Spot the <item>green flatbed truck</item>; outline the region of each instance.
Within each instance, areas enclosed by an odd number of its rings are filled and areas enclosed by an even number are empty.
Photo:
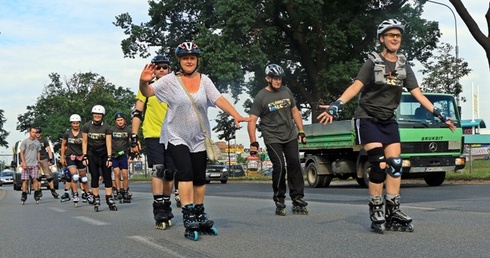
[[[396,112],[396,118],[399,125],[402,154],[401,152],[403,172],[402,178],[423,178],[429,186],[438,186],[444,183],[446,172],[462,169],[465,165],[465,159],[462,155],[463,145],[464,143],[460,117],[454,97],[448,94],[430,93],[424,94],[438,108],[453,118],[456,126],[455,132],[451,132],[447,126],[428,112],[408,93],[403,93],[401,103]],[[327,187],[334,178],[344,179],[355,178],[359,185],[364,187],[368,186],[370,166],[366,153],[362,147],[355,142],[355,130],[354,119],[334,121],[331,125],[315,124],[304,125],[304,130],[307,137],[307,145],[300,144],[300,152],[304,152],[305,172],[308,184],[312,187]]]

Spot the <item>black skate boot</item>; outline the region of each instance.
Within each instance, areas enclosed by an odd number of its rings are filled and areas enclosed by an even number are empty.
[[[89,198],[89,202],[90,204],[90,199],[92,196],[93,200],[92,202],[94,206],[94,211],[98,212],[99,211],[100,201],[100,197],[99,195],[93,196],[95,195],[90,195]]]
[[[286,207],[284,199],[274,199],[276,207],[275,213],[276,215],[285,216],[286,216]]]
[[[88,202],[87,198],[88,200],[88,194],[84,191],[83,190],[81,197],[83,203],[87,203]]]
[[[304,201],[302,197],[295,197],[292,201],[292,206],[293,204],[292,210],[293,214],[297,214],[306,215],[310,212],[309,211],[307,207],[308,203],[305,201]]]
[[[167,220],[166,224],[170,227],[172,224],[171,219],[175,217],[174,216],[172,212],[171,203],[171,201],[169,200],[164,200],[163,204],[163,208],[166,214]]]
[[[153,210],[156,228],[161,230],[165,230],[167,226],[171,227],[171,223],[166,211],[164,203],[160,200],[161,201],[154,201],[153,204]]]
[[[106,202],[109,207],[110,210],[112,211],[116,211],[118,210],[116,205],[114,204],[116,203],[112,196],[113,195],[106,195]]]
[[[79,197],[78,192],[75,192],[72,197],[73,203],[75,207],[78,207]]]
[[[60,201],[61,202],[65,202],[70,201],[70,197],[68,191],[65,191],[63,195],[61,196]]]
[[[120,200],[124,203],[131,203],[131,196],[129,194],[129,190],[128,192],[129,188],[128,190],[121,189],[122,193],[122,200]]]
[[[36,190],[34,193],[34,197],[37,204],[40,202],[41,198],[41,190]]]
[[[393,199],[389,199],[385,196],[386,205],[385,209],[386,229],[393,231],[412,232],[414,231],[414,227],[412,223],[412,219],[400,210],[399,205],[400,207],[400,196],[398,193]]]
[[[204,212],[204,208],[203,204],[196,204],[194,208],[195,213],[197,222],[199,223],[199,232],[200,234],[211,235],[218,235],[218,231],[217,230],[214,226],[214,221],[210,220],[207,218],[207,214]]]
[[[27,199],[27,192],[22,192],[21,197],[21,204],[24,205]]]
[[[382,196],[373,196],[369,202],[369,207],[371,223],[371,228],[373,231],[378,233],[383,234],[385,229],[385,221],[383,211],[383,201],[381,197]]]
[[[197,222],[195,213],[194,206],[193,204],[189,204],[182,207],[183,219],[184,226],[185,228],[185,232],[184,236],[189,239],[192,240],[197,241],[199,238],[199,229],[200,227],[198,222]]]
[[[51,193],[54,198],[55,199],[59,199],[59,195],[54,189],[50,189],[51,191]]]
[[[182,205],[181,204],[181,201],[178,190],[175,190],[175,199],[176,205],[179,209]]]
[[[123,195],[124,191],[121,187],[121,189],[118,190],[120,191],[115,190],[117,191],[113,192],[115,196],[114,198],[118,200],[119,200],[120,203],[124,202],[123,201]]]

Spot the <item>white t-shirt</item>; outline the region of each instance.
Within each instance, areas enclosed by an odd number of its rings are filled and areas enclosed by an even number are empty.
[[[206,150],[204,141],[205,137],[198,118],[195,112],[191,102],[183,87],[177,79],[176,75],[172,73],[161,78],[153,84],[155,95],[159,101],[168,103],[168,109],[166,119],[161,133],[160,140],[167,148],[169,142],[175,145],[186,145],[192,153]],[[193,98],[197,108],[204,123],[209,137],[211,133],[207,110],[209,106],[214,107],[216,100],[222,96],[208,76],[201,74],[201,81],[198,91],[194,93],[190,93]]]

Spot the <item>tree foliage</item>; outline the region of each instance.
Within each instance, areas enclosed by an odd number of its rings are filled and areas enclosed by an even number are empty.
[[[461,78],[467,75],[471,72],[467,62],[460,58],[456,59],[456,57],[451,55],[453,49],[452,45],[446,43],[437,48],[439,55],[434,55],[434,57],[430,60],[423,62],[422,63],[424,67],[421,71],[424,76],[421,87],[425,92],[432,92],[449,93],[459,97],[462,92],[462,85],[458,82]],[[463,97],[461,100],[464,102],[467,100]]]
[[[463,1],[457,0],[449,0],[454,7],[461,18],[466,25],[472,35],[475,39],[483,48],[486,53],[487,58],[490,68],[490,36],[489,36],[482,32],[478,25],[469,13],[462,2]],[[490,4],[485,15],[487,23],[487,30],[490,26]]]
[[[6,120],[4,116],[4,110],[2,109],[0,109],[0,146],[7,147],[8,149],[8,143],[6,139],[10,133],[3,129],[4,123],[5,125]]]
[[[218,132],[218,139],[227,141],[229,143],[230,140],[235,138],[236,129],[235,126],[233,118],[230,118],[228,114],[220,111],[217,116],[215,120],[217,122],[216,126],[212,128],[213,131]]]
[[[126,13],[117,16],[114,25],[121,28],[127,36],[120,44],[125,57],[135,58],[135,56],[148,57],[153,46],[159,48],[157,52],[172,52],[179,42],[192,41],[198,44],[202,52],[202,61],[199,69],[210,76],[221,92],[230,92],[234,98],[244,91],[252,97],[265,85],[264,67],[268,62],[280,64],[286,71],[285,83],[295,95],[300,109],[304,112],[304,116],[318,111],[315,107],[320,103],[327,103],[336,99],[353,80],[365,59],[368,52],[376,49],[376,26],[386,18],[398,18],[406,23],[406,34],[411,36],[404,37],[403,48],[409,60],[417,59],[423,62],[431,56],[431,51],[436,47],[440,34],[437,23],[424,20],[420,18],[422,7],[409,5],[407,0],[333,0],[329,1],[311,0],[276,0],[270,1],[248,0],[164,0],[160,1],[149,1],[149,21],[139,24],[133,24],[130,14]]]
[[[106,111],[105,121],[114,125],[113,116],[116,112],[124,112],[129,117],[130,112],[133,105],[135,96],[133,92],[127,88],[117,87],[108,81],[103,77],[95,73],[88,72],[86,73],[76,73],[70,78],[62,82],[59,74],[55,73],[48,74],[52,82],[45,86],[43,92],[34,105],[27,106],[27,112],[18,116],[17,130],[27,132],[30,126],[43,127],[43,136],[48,137],[52,140],[55,145],[60,143],[63,133],[70,127],[69,118],[72,114],[79,114],[82,118],[82,125],[91,119],[91,110],[94,105],[101,105],[105,107]]]

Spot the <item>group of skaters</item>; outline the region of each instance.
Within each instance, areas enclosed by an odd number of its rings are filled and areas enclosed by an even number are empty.
[[[77,180],[81,183],[82,190],[88,200],[96,205],[100,204],[98,180],[91,180],[91,192],[87,191],[87,167],[93,179],[102,176],[105,183],[106,201],[111,210],[117,210],[112,194],[111,166],[116,174],[120,171],[127,179],[127,149],[137,154],[141,151],[137,131],[142,127],[148,164],[152,171],[153,214],[157,229],[164,229],[171,225],[172,212],[170,199],[174,181],[178,183],[178,204],[181,208],[186,239],[198,240],[200,234],[217,234],[216,228],[205,212],[204,197],[206,190],[205,172],[207,163],[205,137],[211,137],[207,107],[217,107],[233,117],[235,125],[238,129],[241,122],[246,122],[250,141],[250,152],[253,156],[259,149],[256,133],[258,121],[267,151],[273,165],[272,181],[273,195],[277,215],[286,216],[286,173],[293,214],[308,214],[308,204],[304,199],[304,182],[299,157],[299,144],[305,144],[307,136],[303,130],[302,117],[290,88],[282,86],[286,71],[279,65],[271,63],[265,66],[266,85],[255,97],[248,117],[241,116],[230,103],[218,90],[208,76],[197,71],[202,53],[194,42],[184,42],[175,47],[177,69],[171,73],[170,60],[165,56],[157,54],[141,73],[135,108],[132,113],[132,130],[125,129],[124,114],[116,113],[116,127],[112,129],[101,121],[106,113],[102,106],[93,106],[92,119],[80,129],[80,116],[74,115],[69,119],[73,127],[64,134],[62,146],[62,161],[68,168],[72,177],[71,189],[77,197]],[[366,150],[371,166],[369,189],[369,207],[372,230],[381,234],[386,230],[413,231],[412,219],[400,210],[401,158],[400,136],[394,113],[399,104],[402,91],[405,87],[425,108],[445,123],[454,132],[452,119],[444,115],[423,95],[412,70],[402,54],[398,54],[405,26],[394,18],[382,22],[377,28],[377,39],[382,47],[381,53],[373,53],[380,58],[368,58],[354,81],[335,102],[320,107],[326,109],[316,119],[326,125],[339,117],[345,103],[360,94],[358,107],[354,114],[357,142]],[[123,198],[128,194],[127,180],[118,185]],[[382,198],[384,187],[387,193]]]

